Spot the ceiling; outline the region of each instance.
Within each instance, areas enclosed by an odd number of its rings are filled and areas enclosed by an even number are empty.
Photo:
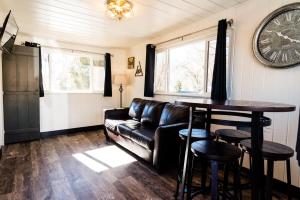
[[[107,16],[105,10],[105,0],[0,0],[0,7],[5,11],[12,10],[21,32],[29,35],[62,41],[107,47],[128,47],[154,35],[191,23],[209,15],[219,12],[227,8],[232,7],[247,0],[150,0],[131,0],[134,6],[134,17],[123,21],[115,21]]]

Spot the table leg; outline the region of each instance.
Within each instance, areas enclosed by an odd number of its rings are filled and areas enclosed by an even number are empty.
[[[252,200],[263,200],[264,198],[264,163],[261,150],[262,150],[263,138],[263,127],[260,123],[260,119],[263,115],[263,113],[261,112],[252,112],[251,129],[251,137],[252,151],[253,167],[252,188]]]

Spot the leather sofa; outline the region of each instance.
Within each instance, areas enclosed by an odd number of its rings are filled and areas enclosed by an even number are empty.
[[[111,140],[115,142],[148,162],[156,168],[158,172],[162,172],[168,168],[176,166],[178,157],[179,145],[178,131],[188,126],[188,121],[189,109],[185,106],[175,105],[170,103],[136,98],[134,98],[129,108],[106,110],[104,111],[105,121],[105,133],[107,140]]]

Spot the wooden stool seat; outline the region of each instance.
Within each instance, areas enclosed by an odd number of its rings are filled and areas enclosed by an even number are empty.
[[[215,133],[219,138],[229,143],[239,144],[242,140],[249,139],[251,138],[251,134],[248,132],[240,130],[228,129],[218,129],[220,130],[216,130]]]
[[[263,142],[262,151],[262,155],[266,160],[270,159],[275,161],[278,160],[286,160],[293,156],[294,154],[294,150],[291,148],[287,146],[282,144],[269,141],[265,141]],[[241,141],[241,145],[243,149],[247,151],[251,154],[251,149],[252,149],[251,145],[251,141],[252,140],[249,139]]]
[[[287,195],[289,200],[291,199],[290,191],[291,183],[290,159],[294,154],[294,153],[293,149],[287,146],[282,144],[269,141],[263,141],[262,150],[262,156],[266,161],[267,159],[267,171],[266,186],[265,191],[266,189],[266,198],[267,200],[271,200],[272,198],[272,188],[274,165],[274,161],[284,161],[286,162],[286,166],[287,180],[288,191]],[[248,140],[244,140],[240,143],[243,150],[249,152],[250,157],[252,157],[252,151],[251,140],[247,139]]]
[[[208,132],[204,129],[192,129],[192,133],[191,138],[193,140],[203,140],[212,139],[214,137],[213,134]],[[181,139],[186,140],[188,133],[188,129],[183,129],[179,131],[179,135]]]
[[[193,152],[194,156],[199,157],[206,160],[210,162],[211,166],[211,200],[215,200],[219,199],[219,189],[218,178],[219,164],[224,164],[227,168],[229,164],[234,164],[235,168],[234,173],[234,199],[237,199],[238,192],[240,191],[239,187],[240,183],[239,178],[239,174],[238,159],[241,155],[241,150],[237,147],[233,145],[226,143],[216,141],[206,140],[196,141],[191,144],[191,151]],[[224,174],[223,195],[223,199],[225,198],[226,194],[228,178],[228,170],[226,170],[225,169]],[[201,182],[205,188],[206,176],[202,176]]]
[[[233,161],[237,159],[241,156],[241,152],[239,148],[235,146],[225,143],[221,142],[204,140],[205,141],[199,141],[192,143],[191,150],[194,154],[196,156],[203,157],[208,160],[211,160],[221,162],[228,162]]]

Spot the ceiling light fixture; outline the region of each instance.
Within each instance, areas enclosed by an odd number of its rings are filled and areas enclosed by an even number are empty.
[[[126,0],[107,0],[106,3],[107,10],[110,17],[112,17],[112,18],[120,21],[121,20],[124,18],[128,18],[132,16],[133,14],[133,9],[132,11],[133,6],[134,5],[130,2]]]

